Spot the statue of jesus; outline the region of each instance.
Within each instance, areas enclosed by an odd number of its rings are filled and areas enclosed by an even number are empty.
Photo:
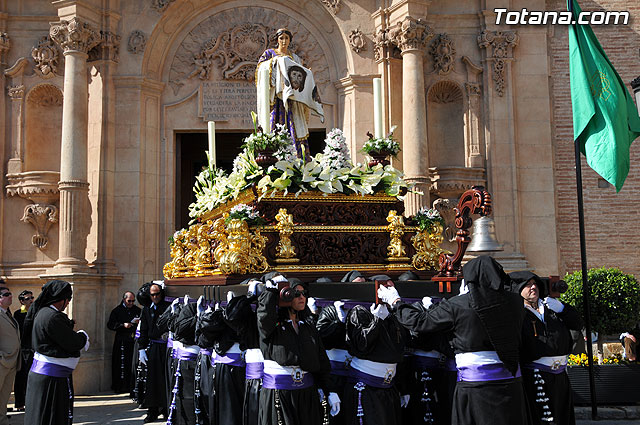
[[[298,157],[302,159],[304,150],[306,158],[310,157],[308,141],[309,134],[308,125],[310,111],[319,117],[324,123],[324,115],[321,100],[311,70],[304,67],[300,58],[294,53],[289,51],[289,46],[293,37],[291,32],[287,28],[282,28],[277,31],[277,49],[269,48],[259,58],[256,76],[258,112],[261,110],[260,105],[269,102],[270,108],[270,130],[274,132],[276,124],[281,124],[285,126],[295,144]],[[263,78],[264,73],[260,72],[263,67],[269,68],[268,79]],[[262,93],[266,93],[265,84],[269,87],[269,96],[265,99]]]

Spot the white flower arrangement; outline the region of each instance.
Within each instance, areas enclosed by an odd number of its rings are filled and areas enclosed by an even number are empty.
[[[325,146],[321,162],[321,166],[324,168],[328,168],[336,170],[344,168],[351,168],[353,165],[350,156],[348,147],[346,143],[346,139],[343,133],[340,129],[334,128],[327,135],[325,139]]]
[[[252,224],[262,224],[264,221],[259,212],[254,206],[247,205],[247,204],[242,203],[234,206],[229,212],[229,216],[227,220],[235,219],[239,219],[244,220]]]
[[[444,225],[444,220],[437,209],[431,208],[422,207],[417,211],[413,217],[413,219],[421,231],[427,230],[432,231],[433,226],[437,224]]]
[[[400,152],[400,145],[393,137],[393,133],[397,126],[393,126],[387,136],[382,138],[376,138],[370,133],[366,134],[370,137],[363,145],[362,151],[369,156],[374,155],[385,154],[395,156]]]

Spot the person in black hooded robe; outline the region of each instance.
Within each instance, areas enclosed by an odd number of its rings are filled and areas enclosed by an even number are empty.
[[[580,315],[575,308],[547,295],[547,288],[542,279],[533,273],[526,271],[522,271],[509,274],[514,283],[514,291],[523,298],[526,315],[522,328],[522,339],[523,343],[522,358],[523,363],[522,378],[534,425],[552,422],[556,425],[576,425],[570,383],[566,371],[567,355],[571,353],[573,342],[570,330],[581,330],[583,325]]]
[[[151,305],[143,308],[141,316],[140,337],[138,341],[139,347],[139,360],[147,365],[147,378],[145,390],[145,395],[142,407],[148,409],[147,415],[144,419],[144,423],[152,422],[156,420],[159,414],[167,415],[166,366],[166,328],[159,326],[158,322],[159,316],[168,309],[170,305],[165,299],[165,292],[160,284],[152,284],[148,290],[152,301]]]
[[[288,282],[282,275],[266,281],[265,291],[260,294],[258,302],[257,315],[260,346],[264,359],[263,387],[260,396],[259,421],[260,425],[321,425],[323,417],[318,388],[325,387],[326,378],[330,370],[330,363],[315,326],[306,321],[305,313],[308,294],[306,285],[302,283],[294,284],[290,287],[293,297],[290,306],[278,306],[280,298],[279,282]],[[339,413],[339,399],[337,394],[330,393],[328,399],[334,413]]]
[[[345,423],[349,425],[363,424],[390,425],[401,425],[401,401],[396,379],[397,367],[403,360],[406,341],[406,332],[395,317],[389,311],[390,307],[383,303],[368,309],[358,304],[349,311],[346,321],[346,341],[349,353],[352,357],[350,364],[351,373],[345,390],[344,405]],[[391,277],[384,275],[377,275],[369,279],[390,285]]]
[[[519,367],[519,359],[521,347],[521,330],[524,314],[521,299],[510,291],[511,281],[500,265],[492,257],[482,256],[468,262],[463,268],[464,280],[460,295],[442,301],[433,308],[421,311],[408,304],[402,303],[395,288],[380,287],[378,294],[380,298],[393,305],[396,317],[407,329],[420,333],[453,332],[452,345],[456,354],[458,378],[453,401],[452,423],[460,425],[522,425],[530,423]]]
[[[26,397],[26,407],[24,423],[31,425],[67,425],[72,423],[74,396],[72,374],[79,360],[81,349],[88,350],[89,338],[85,331],[73,331],[74,323],[63,311],[68,305],[72,297],[72,288],[70,283],[62,280],[51,280],[44,285],[41,293],[29,310],[24,325],[24,338],[31,338],[31,344],[34,351],[34,358],[28,378]]]
[[[112,349],[112,381],[111,388],[116,393],[130,393],[133,389],[131,376],[132,372],[131,367],[135,343],[134,338],[141,311],[140,307],[134,306],[135,296],[132,292],[128,291],[123,294],[121,303],[112,310],[107,324],[107,328],[116,332]]]

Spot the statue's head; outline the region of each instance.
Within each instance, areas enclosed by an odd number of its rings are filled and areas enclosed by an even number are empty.
[[[281,28],[277,30],[276,34],[276,38],[279,38],[281,34],[286,34],[289,36],[289,40],[290,42],[293,38],[292,33],[286,28]]]

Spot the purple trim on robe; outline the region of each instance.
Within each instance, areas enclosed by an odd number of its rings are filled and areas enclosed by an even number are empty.
[[[261,362],[251,362],[246,364],[246,369],[245,378],[246,380],[253,379],[263,379],[264,364]]]
[[[366,385],[378,388],[391,388],[392,386],[393,379],[390,380],[383,377],[374,376],[366,373],[352,367],[352,372],[350,378],[355,382],[361,382]]]
[[[169,334],[169,336],[166,342],[167,344],[167,348],[172,348],[173,346],[173,340],[171,336]]]
[[[330,360],[331,368],[331,374],[346,377],[351,376],[351,369],[347,367],[344,361],[342,361]]]
[[[153,343],[165,345],[167,344],[167,341],[154,339],[151,339],[150,342]]]
[[[198,353],[194,353],[190,351],[184,350],[179,348],[172,351],[175,353],[174,359],[175,358],[179,360],[196,360],[198,355]]]
[[[458,382],[462,381],[475,382],[490,381],[512,379],[521,377],[521,372],[519,366],[515,378],[508,369],[507,370],[502,363],[493,363],[495,364],[474,365],[458,367]]]
[[[273,375],[264,373],[263,378],[263,388],[283,390],[295,390],[308,388],[314,385],[314,381],[312,374],[308,373],[304,373],[301,378],[294,380],[291,375]]]
[[[216,363],[225,364],[233,366],[244,366],[245,364],[241,353],[228,353],[224,355],[218,355],[217,353],[211,357],[211,363],[213,367]]]
[[[201,348],[200,353],[201,355],[205,356],[209,356],[211,357],[213,352],[211,351],[213,350],[205,349]]]
[[[72,375],[73,369],[60,365],[41,361],[34,359],[30,370],[35,373],[52,377],[59,378],[67,378]]]
[[[537,369],[543,372],[555,374],[560,374],[564,373],[567,367],[567,365],[561,365],[558,367],[554,369],[553,367],[547,365],[535,363],[536,362],[532,363],[524,364],[524,368],[529,369]]]

